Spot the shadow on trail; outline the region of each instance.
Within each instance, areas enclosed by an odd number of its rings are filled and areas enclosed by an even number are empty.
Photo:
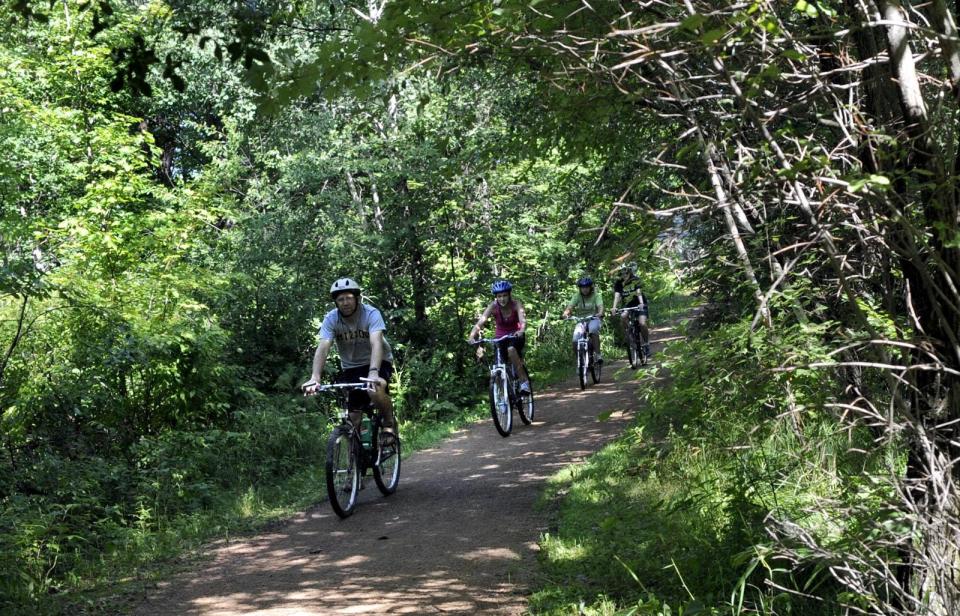
[[[218,547],[203,568],[162,584],[134,613],[141,614],[355,614],[376,612],[390,614],[521,614],[526,608],[526,592],[536,568],[537,541],[549,522],[547,513],[533,508],[546,479],[560,469],[583,459],[625,429],[636,401],[637,382],[611,382],[623,362],[610,362],[600,383],[581,391],[574,381],[537,394],[537,412],[533,426],[523,425],[515,414],[513,433],[508,439],[498,436],[489,418],[463,429],[439,445],[404,459],[398,492],[384,499],[368,475],[355,515],[341,522],[323,501],[277,531]],[[597,415],[610,412],[609,420],[600,422]]]

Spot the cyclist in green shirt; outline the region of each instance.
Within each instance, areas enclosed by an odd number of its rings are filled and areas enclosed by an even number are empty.
[[[565,309],[563,314],[565,318],[573,314],[579,317],[595,316],[592,320],[577,325],[574,330],[573,335],[574,354],[576,354],[577,341],[587,332],[590,336],[593,346],[597,354],[597,359],[601,362],[599,329],[604,310],[601,294],[594,287],[593,280],[589,276],[580,278],[577,282],[578,291],[572,296]]]

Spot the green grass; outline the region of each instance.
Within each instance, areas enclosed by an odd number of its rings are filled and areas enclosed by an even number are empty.
[[[856,602],[824,570],[830,563],[812,558],[801,566],[777,558],[767,529],[768,514],[791,522],[841,553],[845,541],[854,545],[882,509],[883,489],[864,495],[862,484],[848,482],[874,465],[881,472],[885,451],[866,456],[868,434],[838,433],[829,417],[816,411],[818,401],[831,385],[822,379],[793,377],[794,393],[809,405],[799,429],[783,411],[783,396],[774,374],[763,365],[778,366],[775,347],[755,346],[751,353],[729,353],[744,335],[731,327],[695,339],[671,344],[657,354],[655,367],[637,371],[644,399],[633,426],[615,441],[580,465],[563,470],[552,478],[541,504],[551,509],[552,525],[540,541],[541,579],[529,601],[532,615],[678,614],[757,614],[828,615],[844,613],[843,603]],[[814,505],[845,501],[859,502],[858,516],[825,516]],[[676,311],[665,311],[681,331],[687,329],[682,309],[690,303],[676,301]],[[773,361],[759,355],[759,351],[771,353]]]

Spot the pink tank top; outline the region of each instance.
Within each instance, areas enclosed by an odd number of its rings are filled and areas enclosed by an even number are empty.
[[[510,305],[511,309],[511,313],[509,317],[505,317],[502,311],[500,304],[496,303],[494,312],[495,326],[495,337],[499,337],[515,333],[520,330],[519,314],[517,308],[517,301],[511,300]]]

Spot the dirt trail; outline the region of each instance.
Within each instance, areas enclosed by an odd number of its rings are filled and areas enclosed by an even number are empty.
[[[404,459],[398,492],[384,499],[369,477],[353,517],[340,521],[325,501],[297,516],[279,530],[217,547],[200,570],[183,574],[157,587],[133,613],[145,615],[214,615],[257,614],[270,616],[337,614],[522,614],[526,608],[526,596],[536,571],[537,538],[547,529],[549,512],[533,509],[547,478],[565,466],[581,460],[625,429],[636,404],[638,383],[627,379],[624,361],[607,362],[601,382],[582,391],[573,379],[538,394],[535,424],[525,427],[515,415],[513,435],[504,439],[497,434],[490,419],[470,425],[437,446]],[[613,411],[608,421],[598,422],[598,414]]]

